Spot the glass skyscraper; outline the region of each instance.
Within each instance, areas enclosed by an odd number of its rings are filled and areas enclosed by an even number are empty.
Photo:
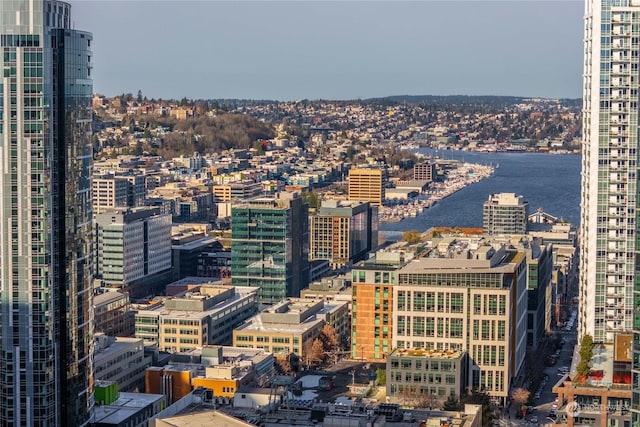
[[[629,0],[593,0],[586,2],[583,115],[582,200],[581,215],[579,335],[591,334],[595,342],[612,343],[616,332],[629,331],[633,328],[634,290],[636,281],[638,194],[638,114],[640,7]]]
[[[634,427],[639,425],[640,347],[640,270],[638,221],[640,213],[638,181],[639,142],[638,137],[638,92],[640,84],[640,0],[585,0],[583,114],[582,203],[581,211],[579,337],[589,333],[597,343],[613,343],[616,332],[634,330],[632,377],[633,384],[632,407]]]
[[[0,426],[80,426],[89,424],[93,406],[93,350],[91,226],[92,216],[90,182],[92,159],[91,136],[91,34],[72,29],[69,3],[50,0],[2,0],[0,4],[0,68],[3,74],[0,83],[0,348]]]

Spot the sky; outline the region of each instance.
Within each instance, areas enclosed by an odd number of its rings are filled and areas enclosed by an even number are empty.
[[[264,99],[288,101],[303,99],[347,100],[400,95],[501,95],[556,98],[581,98],[583,35],[583,2],[578,0],[442,1],[254,1],[70,0],[75,28],[93,32],[94,91],[109,96],[141,90],[145,97],[169,99]]]

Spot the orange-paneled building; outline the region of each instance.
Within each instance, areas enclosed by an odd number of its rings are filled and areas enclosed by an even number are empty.
[[[352,306],[352,321],[351,358],[358,360],[386,360],[386,356],[392,351],[393,325],[393,287],[397,279],[397,269],[405,263],[404,252],[379,253],[375,257],[359,263],[352,269],[352,285],[353,289]]]

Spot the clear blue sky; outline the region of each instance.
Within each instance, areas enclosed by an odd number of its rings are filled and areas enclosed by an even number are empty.
[[[94,90],[109,96],[141,90],[148,98],[224,98],[289,100],[304,99],[350,99],[397,95],[503,95],[577,98],[581,96],[583,1],[476,1],[290,1],[131,1],[71,0],[73,20],[76,28],[93,32]]]

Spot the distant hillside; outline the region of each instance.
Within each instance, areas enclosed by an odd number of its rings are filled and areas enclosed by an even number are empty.
[[[480,96],[458,95],[443,96],[429,95],[399,95],[380,98],[369,99],[368,101],[381,101],[406,102],[416,104],[439,105],[474,105],[478,106],[481,105],[498,107],[501,106],[508,106],[525,102],[534,98],[530,97],[500,96]],[[579,107],[582,103],[581,98],[575,99],[560,99],[560,104],[569,107]]]

